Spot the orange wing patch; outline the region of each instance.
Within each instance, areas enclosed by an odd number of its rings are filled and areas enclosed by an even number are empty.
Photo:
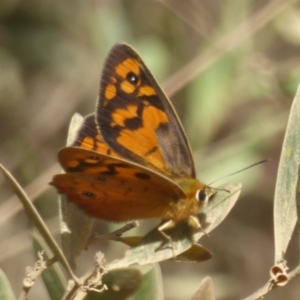
[[[116,87],[115,85],[111,84],[109,84],[106,88],[104,93],[105,99],[109,100],[113,99],[116,95],[117,92]]]
[[[156,95],[156,93],[153,87],[145,85],[146,86],[141,86],[139,89],[137,96],[139,97],[148,96],[152,96]]]
[[[101,137],[97,129],[95,121],[95,114],[90,115],[86,116],[81,127],[80,127],[78,131],[74,142],[68,147],[62,149],[59,153],[63,151],[63,155],[59,154],[59,159],[60,163],[65,170],[76,168],[80,167],[80,161],[78,158],[79,153],[78,149],[82,148],[88,150],[92,150],[102,154],[109,155],[115,157],[121,157],[117,153],[110,148],[106,144]]]
[[[129,109],[128,114],[127,114],[122,111],[117,111],[113,116],[113,119],[115,115],[121,121],[118,125],[123,125],[124,129],[122,130],[117,138],[117,142],[136,154],[137,155],[149,161],[155,162],[155,167],[161,170],[165,169],[164,159],[160,150],[158,141],[155,132],[159,127],[162,123],[167,122],[167,117],[165,113],[152,106],[145,106],[143,110],[141,118],[143,121],[140,127],[139,124],[134,124],[134,122],[139,123],[139,119],[136,112],[138,107],[135,107],[135,113],[130,113],[134,108]],[[139,145],[132,143],[133,139],[139,139]],[[147,147],[143,146],[147,144]]]
[[[115,72],[124,79],[126,79],[128,75],[129,72],[132,72],[137,75],[140,75],[140,71],[139,62],[136,60],[131,58],[127,58],[121,63],[115,67]]]

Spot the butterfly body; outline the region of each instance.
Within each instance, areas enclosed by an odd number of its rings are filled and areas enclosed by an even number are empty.
[[[74,203],[87,213],[94,217],[115,222],[158,217],[167,221],[158,229],[163,231],[175,225],[179,222],[185,221],[193,227],[199,228],[201,224],[197,220],[197,214],[211,193],[209,187],[196,179],[193,161],[189,145],[181,124],[171,104],[137,53],[131,48],[124,44],[118,44],[111,49],[105,64],[100,85],[100,93],[95,115],[90,115],[85,118],[73,144],[60,150],[58,155],[60,163],[66,173],[55,175],[51,184],[56,187],[59,193],[66,195],[68,201]]]

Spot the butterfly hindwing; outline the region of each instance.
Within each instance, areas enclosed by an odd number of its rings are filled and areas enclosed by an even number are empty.
[[[105,64],[100,87],[100,95],[96,112],[96,121],[101,135],[105,143],[113,150],[121,156],[142,165],[159,171],[170,177],[195,177],[195,171],[189,145],[181,124],[171,104],[139,56],[132,48],[125,44],[117,44],[110,52]]]
[[[124,160],[115,158],[92,151],[76,147],[66,147],[59,151],[59,159],[62,163],[67,174],[59,174],[54,177],[51,183],[58,189],[59,193],[66,194],[68,201],[74,203],[80,207],[86,212],[92,216],[103,219],[113,221],[121,221],[155,217],[167,217],[167,214],[170,209],[170,204],[185,196],[180,187],[170,180],[164,177],[160,174]]]
[[[74,140],[70,146],[80,147],[88,150],[92,150],[103,154],[112,156],[116,157],[120,157],[119,155],[109,148],[107,144],[103,140],[97,128],[95,120],[95,114],[89,114],[84,118],[82,123],[80,127],[76,133]],[[65,155],[65,159],[69,159],[67,155]],[[63,167],[65,161],[61,161]]]

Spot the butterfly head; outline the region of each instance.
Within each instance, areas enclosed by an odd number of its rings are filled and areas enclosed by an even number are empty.
[[[182,178],[177,182],[185,193],[185,198],[178,202],[174,203],[174,214],[171,218],[177,221],[185,219],[186,220],[190,219],[190,216],[197,216],[202,207],[206,205],[209,199],[212,194],[210,187],[204,184],[193,178]]]

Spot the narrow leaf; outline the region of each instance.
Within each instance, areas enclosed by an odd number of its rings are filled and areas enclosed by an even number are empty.
[[[180,262],[191,263],[197,263],[205,261],[209,259],[213,256],[211,252],[207,249],[199,244],[193,244],[189,249],[177,256],[176,257],[176,261]]]
[[[213,287],[213,283],[210,277],[206,277],[201,281],[200,286],[198,290],[194,296],[193,296],[192,300],[215,300],[215,297]]]
[[[193,263],[198,262],[202,262],[212,258],[212,255],[210,251],[204,247],[199,244],[194,244],[187,250],[177,256],[176,257],[176,261],[179,262],[189,262]],[[141,236],[130,236],[126,237],[122,237],[117,240],[131,247],[135,246],[141,241],[143,237]]]
[[[62,248],[65,255],[73,270],[76,269],[76,265],[75,261],[76,259],[84,248],[87,239],[88,239],[94,220],[73,204],[66,201],[64,196],[59,196],[59,211],[61,234],[62,244]],[[70,145],[74,140],[76,136],[77,131],[80,127],[84,118],[78,114],[74,114],[72,118],[70,123],[67,141],[67,145]]]
[[[1,268],[0,270],[0,299],[3,300],[15,300],[16,298],[13,292],[8,279],[5,274],[2,270]]]
[[[300,163],[299,161],[298,170],[298,178],[297,182],[296,197],[297,216],[298,224],[298,235],[299,251],[300,253]]]
[[[163,292],[162,277],[160,268],[159,264],[153,264],[150,269],[146,272],[143,272],[143,278],[140,286],[135,294],[133,298],[135,300],[162,300],[164,299]]]
[[[278,172],[275,192],[274,207],[274,222],[275,244],[275,264],[283,260],[284,256],[297,220],[296,211],[296,203],[295,196],[298,177],[298,168],[300,160],[300,89],[298,86],[298,90],[293,102],[284,139]]]
[[[106,285],[107,290],[100,292],[102,293],[96,292],[89,292],[86,300],[124,300],[131,299],[134,294],[140,286],[143,279],[143,275],[140,267],[132,267],[130,268],[119,269],[113,270],[104,275],[102,279],[102,283]]]

